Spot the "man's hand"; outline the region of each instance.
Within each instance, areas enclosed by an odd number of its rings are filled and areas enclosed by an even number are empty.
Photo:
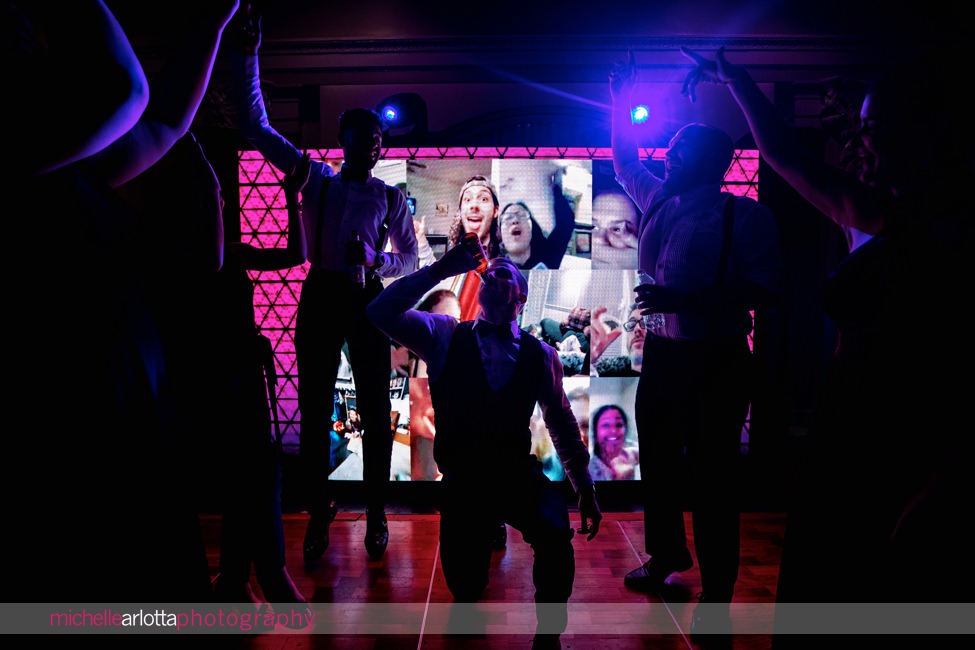
[[[438,281],[454,276],[462,274],[477,268],[479,264],[468,248],[462,244],[458,244],[449,250],[438,260],[428,267],[428,272],[434,276]]]
[[[261,46],[261,17],[251,2],[244,2],[240,7],[235,15],[227,33],[233,45],[241,54],[256,55]]]
[[[729,63],[724,56],[724,47],[719,48],[713,61],[691,50],[681,47],[680,52],[695,63],[696,67],[686,75],[681,93],[692,102],[696,102],[696,85],[701,82],[720,84],[727,84],[747,73],[743,67]]]
[[[626,61],[619,61],[614,64],[609,76],[610,86],[610,93],[614,103],[618,101],[629,101],[629,97],[637,79],[637,72],[635,58],[632,51],[628,51],[628,56]]]
[[[579,494],[579,506],[581,521],[581,527],[576,531],[581,534],[588,534],[587,541],[591,541],[597,535],[602,516],[601,512],[595,498],[595,486],[590,486],[581,490]]]
[[[667,287],[655,284],[643,284],[635,288],[637,305],[643,315],[654,313],[676,313],[685,309],[686,303],[683,294]]]
[[[364,265],[370,267],[375,266],[377,254],[377,251],[363,241],[348,241],[345,245],[345,263],[351,265]]]
[[[610,331],[602,317],[608,310],[603,306],[598,306],[592,313],[590,332],[590,358],[592,363],[600,358],[608,346],[622,334],[622,331],[618,329]]]
[[[310,153],[304,152],[301,159],[290,173],[286,174],[283,180],[283,187],[285,192],[293,196],[297,196],[303,189],[307,183],[310,177]]]

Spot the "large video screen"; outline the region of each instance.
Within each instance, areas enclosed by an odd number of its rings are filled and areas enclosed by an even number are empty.
[[[637,273],[637,209],[616,182],[609,150],[422,150],[387,151],[374,170],[374,175],[404,192],[413,206],[421,267],[439,258],[468,231],[476,231],[489,245],[489,256],[504,255],[517,263],[528,280],[530,296],[518,323],[521,329],[556,348],[563,365],[565,390],[592,458],[590,470],[596,480],[640,480],[639,449],[634,418],[635,387],[642,367],[644,331],[632,306]],[[391,343],[390,426],[395,430],[391,481],[427,481],[441,478],[432,454],[436,429],[425,366],[409,351]],[[255,308],[261,329],[274,343],[278,373],[275,429],[283,444],[298,447],[301,417],[297,405],[297,371],[294,358],[293,329],[301,286],[308,264],[287,271],[251,273],[257,287]],[[281,174],[254,151],[240,151],[241,239],[262,246],[278,246],[288,223],[283,194],[280,189]],[[369,434],[358,425],[354,376],[344,351],[338,379],[332,396],[333,404],[333,480],[362,480],[362,436]],[[476,281],[461,276],[443,281],[417,304],[417,308],[438,309],[437,303],[459,305],[460,320],[477,317]],[[757,199],[758,152],[738,150],[723,189]],[[531,422],[533,449],[551,480],[563,480],[566,476],[537,407]],[[488,207],[464,204],[461,189],[476,176],[494,195]],[[646,167],[661,176],[664,149],[644,150]],[[341,150],[322,150],[312,153],[339,169]],[[747,446],[747,423],[742,442]]]

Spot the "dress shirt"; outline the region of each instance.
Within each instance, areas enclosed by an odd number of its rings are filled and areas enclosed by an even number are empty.
[[[639,267],[649,273],[657,284],[685,293],[714,287],[724,234],[724,196],[718,183],[696,187],[682,194],[664,199],[648,223],[646,211],[657,199],[664,181],[650,173],[639,160],[622,168],[616,179],[642,212],[639,224]],[[732,245],[725,282],[749,281],[771,290],[778,289],[781,264],[777,230],[773,214],[768,208],[747,197],[738,197],[736,201]],[[653,335],[680,340],[701,340],[710,337],[711,319],[699,312],[689,311],[666,315],[666,325]],[[714,336],[731,337],[747,335],[752,327],[746,313],[717,318]]]
[[[392,283],[368,306],[367,314],[376,326],[395,341],[411,350],[426,363],[430,382],[434,383],[444,369],[447,354],[457,321],[451,316],[420,311],[412,308],[439,282],[426,267]],[[593,485],[588,471],[589,454],[562,385],[563,369],[556,350],[547,344],[542,345],[547,370],[546,379],[538,388],[537,401],[559,457],[575,490]],[[510,336],[493,332],[485,336],[474,326],[488,383],[496,391],[512,377],[519,354],[521,331],[515,320],[509,324]]]
[[[367,172],[364,179],[346,180],[333,174],[330,166],[320,160],[312,160],[310,178],[302,192],[302,217],[308,243],[309,261],[314,268],[337,271],[348,271],[349,267],[344,263],[345,243],[351,240],[353,231],[357,232],[361,240],[377,251],[384,250],[379,234],[388,209],[389,217],[387,238],[390,248],[384,265],[369,270],[382,278],[396,278],[417,269],[418,252],[414,226],[405,197],[401,191],[392,192],[393,205],[387,206],[386,183]],[[260,86],[258,57],[234,53],[230,59],[240,132],[273,166],[284,172],[292,170],[300,161],[303,153],[269,124]],[[323,199],[325,211],[322,233],[318,233],[318,223]],[[321,194],[324,178],[332,176],[326,198]]]

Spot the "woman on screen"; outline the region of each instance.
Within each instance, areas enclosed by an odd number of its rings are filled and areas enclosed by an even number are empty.
[[[593,417],[591,448],[591,457],[589,470],[594,480],[632,480],[640,478],[639,459],[639,449],[626,446],[629,433],[629,419],[622,408],[614,404],[607,404],[598,408]]]

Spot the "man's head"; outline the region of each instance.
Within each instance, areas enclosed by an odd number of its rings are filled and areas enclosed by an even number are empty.
[[[683,127],[671,139],[665,160],[665,176],[664,189],[671,195],[677,195],[702,185],[721,182],[734,157],[734,143],[728,134],[722,130],[706,124],[693,123]]]
[[[499,236],[504,247],[505,254],[521,264],[531,256],[531,241],[535,224],[531,211],[525,203],[520,202],[510,203],[504,207],[499,218]]]
[[[344,164],[352,170],[365,172],[372,169],[378,161],[381,153],[383,133],[383,123],[380,115],[371,109],[363,108],[354,108],[344,111],[339,118],[338,140],[344,152]]]
[[[644,353],[644,346],[646,335],[646,329],[639,309],[634,303],[630,308],[628,319],[624,324],[623,346],[630,359],[631,368],[637,371],[641,371]]]
[[[507,258],[498,257],[489,261],[487,269],[482,275],[482,282],[478,295],[478,299],[484,319],[493,323],[505,323],[515,320],[527,301],[528,287],[527,280],[515,264]]]
[[[498,214],[499,202],[496,190],[493,185],[485,176],[475,175],[468,180],[461,189],[458,202],[458,210],[461,228],[460,237],[469,232],[476,233],[484,246],[489,241],[492,229],[496,229],[495,220]]]

